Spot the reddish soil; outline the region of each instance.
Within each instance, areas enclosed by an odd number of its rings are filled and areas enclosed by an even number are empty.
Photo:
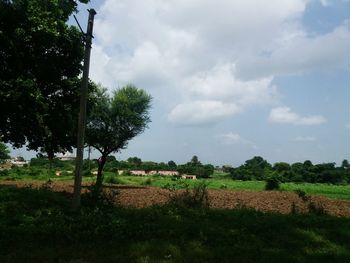
[[[266,191],[257,192],[255,191],[208,190],[209,204],[210,208],[227,209],[231,209],[241,207],[245,207],[254,209],[265,212],[276,212],[286,214],[291,213],[292,210],[302,213],[309,211],[309,206],[311,202],[314,207],[323,209],[328,214],[341,217],[350,217],[350,201],[330,199],[322,196],[312,196],[309,201],[304,201],[296,194],[292,192]],[[116,202],[125,207],[141,208],[159,204],[163,204],[170,200],[170,196],[178,195],[184,192],[184,190],[179,190],[174,192],[164,189],[152,187],[141,187],[112,185],[108,185],[104,188],[108,191],[117,189]],[[13,185],[19,187],[28,187],[37,188],[42,187],[44,183],[39,181],[28,182],[14,181],[0,181],[0,185]],[[47,186],[55,191],[64,192],[73,192],[73,182],[66,182],[53,182]],[[83,191],[86,191],[87,184],[83,184]]]

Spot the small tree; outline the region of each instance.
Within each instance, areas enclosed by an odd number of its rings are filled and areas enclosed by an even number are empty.
[[[10,152],[8,148],[5,143],[0,142],[0,164],[4,162],[5,160],[10,159],[10,155],[9,154]]]
[[[98,172],[96,182],[96,189],[101,190],[103,179],[103,168],[106,162],[108,155],[112,153],[117,152],[125,148],[130,140],[145,130],[150,120],[149,111],[151,104],[151,96],[147,94],[144,90],[139,89],[132,85],[128,85],[114,92],[112,98],[107,94],[105,89],[101,88],[97,93],[98,98],[93,106],[87,123],[86,136],[87,144],[92,146],[100,152],[101,156],[98,160]]]

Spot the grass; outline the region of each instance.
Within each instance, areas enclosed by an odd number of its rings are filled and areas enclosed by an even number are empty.
[[[204,181],[209,189],[243,190],[263,191],[265,187],[265,182],[261,181],[246,181],[232,180],[227,173],[219,172],[215,172],[212,178],[207,179],[195,180],[176,179],[171,177],[157,176],[149,176],[145,177],[133,176],[116,176],[115,173],[109,172],[105,172],[105,182],[117,184],[140,186],[169,187],[177,189],[182,188],[192,188],[197,185],[199,181]],[[350,200],[350,185],[335,185],[321,184],[299,183],[284,183],[280,185],[280,191],[291,191],[300,190],[305,192],[310,195],[322,195],[333,199]],[[54,175],[54,171],[50,171],[46,169],[34,169],[31,172],[31,169],[12,169],[7,175],[0,176],[0,180],[23,180],[27,181],[34,180],[39,180],[46,181],[50,179],[52,181],[66,181],[73,180],[73,175],[66,175],[58,177]],[[83,177],[83,181],[87,182],[91,182],[95,180],[95,177]]]
[[[221,210],[193,209],[171,205],[160,206],[144,209],[125,209],[117,207],[94,206],[83,195],[83,207],[79,213],[70,213],[70,197],[64,194],[52,192],[47,189],[35,190],[1,186],[0,191],[0,262],[319,262],[350,262],[350,219],[326,216],[266,214],[250,210]]]
[[[299,183],[298,184],[294,183],[283,183],[285,184],[281,184],[281,190],[288,191],[302,190],[308,194],[315,195],[321,195],[329,197],[329,198],[345,200],[350,200],[350,185],[335,185],[321,184]]]
[[[197,180],[188,180],[182,179],[174,180],[170,177],[152,176],[148,177],[126,176],[118,176],[119,180],[124,184],[133,185],[148,185],[158,187],[164,187],[171,186],[178,189],[187,187],[192,188],[199,183],[197,181],[204,181],[207,185],[208,190],[209,189],[243,190],[263,191],[265,187],[265,182],[261,181],[242,181],[223,178],[216,178]],[[290,191],[301,190],[310,195],[322,195],[333,199],[350,200],[350,185],[339,185],[321,184],[299,183],[282,183],[280,191]],[[147,179],[151,181],[150,183],[146,183]]]

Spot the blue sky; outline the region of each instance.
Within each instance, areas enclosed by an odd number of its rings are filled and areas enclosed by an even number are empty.
[[[350,110],[348,103],[350,96],[349,82],[350,46],[350,0],[265,0],[217,0],[146,0],[141,2],[134,0],[93,1],[87,5],[80,5],[78,17],[84,27],[87,14],[86,9],[92,7],[97,11],[94,29],[94,42],[92,51],[90,77],[111,90],[130,82],[146,90],[153,96],[152,121],[147,131],[130,142],[127,149],[116,155],[118,159],[125,159],[131,156],[138,156],[144,160],[186,162],[195,154],[203,162],[219,165],[228,164],[238,165],[258,154],[273,163],[279,161],[294,162],[308,159],[314,162],[340,162],[344,159],[350,159]],[[16,154],[29,155],[22,150]]]

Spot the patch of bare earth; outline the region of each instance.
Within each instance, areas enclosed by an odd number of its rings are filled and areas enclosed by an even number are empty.
[[[296,194],[292,192],[268,191],[260,191],[260,192],[244,190],[237,191],[229,190],[208,190],[209,204],[210,208],[225,209],[230,209],[246,207],[265,212],[276,212],[286,214],[293,212],[305,213],[310,210],[310,202],[314,208],[322,210],[328,214],[341,217],[350,217],[350,201],[330,199],[322,196],[311,196],[309,201],[304,201]],[[120,185],[105,185],[105,191],[117,190],[116,202],[124,207],[141,208],[159,204],[164,204],[169,201],[170,197],[175,194],[179,193],[184,190],[172,192],[168,190],[154,187],[140,187]],[[27,182],[17,181],[1,181],[0,185],[13,185],[19,187],[26,187],[39,188],[44,186],[50,188],[55,191],[72,193],[73,189],[73,182],[64,181],[62,182],[56,181],[48,184],[38,181]],[[86,191],[88,184],[84,182],[82,191]]]

